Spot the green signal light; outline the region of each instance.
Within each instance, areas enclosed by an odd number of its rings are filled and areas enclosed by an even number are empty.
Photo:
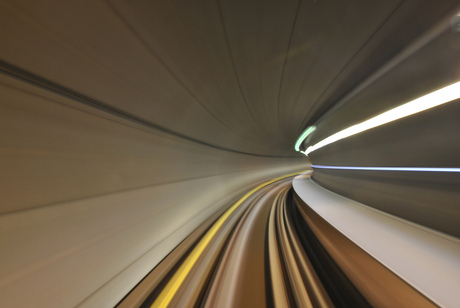
[[[300,146],[305,139],[312,133],[316,130],[316,127],[314,126],[310,126],[302,133],[296,142],[295,146],[295,150],[298,151],[300,151]]]

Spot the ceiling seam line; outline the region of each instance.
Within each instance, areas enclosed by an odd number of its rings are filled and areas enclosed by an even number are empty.
[[[405,1],[406,0],[401,0],[399,3],[388,16],[377,28],[368,38],[365,42],[355,53],[351,58],[345,65],[338,73],[324,90],[312,105],[310,109],[311,110],[317,106],[318,102],[332,85],[346,69],[371,40],[381,29],[391,18],[402,5]],[[301,129],[307,125],[310,120],[305,120],[308,118],[304,118],[299,129]]]
[[[104,0],[104,1],[110,9],[136,38],[141,44],[166,70],[173,78],[193,99],[195,101],[215,119],[225,127],[238,136],[250,142],[252,142],[242,135],[241,135],[235,131],[214,114],[202,101],[198,99],[186,85],[176,75],[172,70],[152,49],[142,38],[132,26],[128,22],[123,16],[114,6],[109,0]]]
[[[219,0],[216,0],[218,8],[222,28],[224,33],[225,41],[227,46],[227,50],[230,56],[233,70],[238,87],[246,107],[251,117],[253,118],[254,122],[259,129],[264,134],[270,139],[270,135],[266,132],[262,128],[256,119],[254,115],[250,109],[245,96],[243,92],[236,68],[233,54],[230,47],[230,44],[226,28],[222,11],[222,8]]]
[[[284,133],[281,128],[280,111],[280,107],[281,91],[283,83],[286,66],[287,60],[291,45],[292,40],[300,9],[301,4],[301,0],[298,0],[297,7],[294,19],[292,26],[290,35],[283,63],[283,67],[280,79],[278,91],[277,109],[278,113],[277,112],[278,118],[278,125],[280,129],[282,134],[286,139],[287,141],[287,137]]]
[[[117,117],[140,125],[156,131],[160,131],[197,144],[224,151],[247,155],[260,157],[283,158],[292,158],[289,156],[263,155],[240,151],[212,144],[164,127],[122,110],[82,94],[44,78],[7,63],[0,59],[0,73],[4,74],[37,87],[67,98],[97,110],[102,111]]]

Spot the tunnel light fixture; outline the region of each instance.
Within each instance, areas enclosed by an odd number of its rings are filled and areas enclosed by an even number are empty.
[[[316,165],[312,165],[312,168],[322,169],[345,170],[353,170],[376,171],[397,171],[420,172],[460,172],[460,168],[449,168],[427,167],[367,167],[345,166],[334,166]]]
[[[312,133],[316,130],[316,127],[314,126],[310,126],[303,132],[297,140],[295,145],[295,149],[296,151],[300,151],[300,146],[305,139]],[[303,151],[302,153],[304,153]]]
[[[347,128],[334,134],[311,146],[305,150],[304,154],[307,155],[316,150],[337,141],[357,134],[362,132],[388,123],[411,115],[452,101],[460,98],[460,81],[409,102],[385,112],[370,119]]]

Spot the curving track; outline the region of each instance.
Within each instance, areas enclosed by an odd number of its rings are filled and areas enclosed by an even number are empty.
[[[234,203],[229,209],[210,218],[167,257],[123,300],[119,303],[118,307],[140,306],[145,307],[334,307],[344,307],[352,305],[356,307],[386,306],[411,307],[435,307],[436,305],[356,245],[307,206],[292,189],[292,175],[259,185]]]
[[[337,140],[310,153],[308,158],[293,149],[305,151],[339,132],[460,82],[460,6],[458,0],[314,1],[286,0],[142,0],[64,1],[0,0],[0,307],[128,307],[141,305],[200,306],[391,306],[458,306],[460,282],[460,142],[460,93],[415,114]],[[314,174],[304,181],[283,179],[268,183],[272,179],[312,167]],[[312,134],[302,141],[297,140],[310,126]]]

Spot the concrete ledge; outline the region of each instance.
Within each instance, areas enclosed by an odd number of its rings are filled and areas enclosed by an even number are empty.
[[[310,179],[310,172],[296,177],[293,181],[294,190],[302,199],[307,204],[316,212],[351,240],[388,268],[436,303],[446,307],[455,307],[460,301],[460,243],[459,239],[425,227],[385,213],[334,193],[318,185]]]

